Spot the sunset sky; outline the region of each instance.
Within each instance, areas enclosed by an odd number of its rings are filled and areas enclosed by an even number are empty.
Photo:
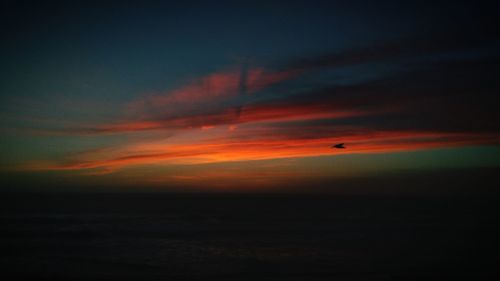
[[[63,186],[96,189],[112,186],[165,190],[207,190],[270,189],[291,185],[304,188],[342,180],[376,176],[390,176],[407,172],[500,167],[500,116],[498,108],[500,49],[495,8],[473,2],[467,4],[439,1],[432,4],[411,4],[394,1],[181,1],[179,5],[166,1],[6,1],[0,4],[1,37],[0,58],[0,175],[10,188]],[[346,149],[331,149],[335,143],[345,143]]]

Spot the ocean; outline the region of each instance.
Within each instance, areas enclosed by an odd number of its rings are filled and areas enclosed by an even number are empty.
[[[471,280],[490,279],[497,271],[497,200],[488,196],[460,195],[359,195],[289,194],[177,194],[155,193],[3,193],[0,218],[1,224],[1,280],[279,280],[425,280],[439,278]]]

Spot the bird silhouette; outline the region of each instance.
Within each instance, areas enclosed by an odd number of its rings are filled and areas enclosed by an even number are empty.
[[[340,144],[332,145],[332,148],[343,149],[345,149],[344,144],[345,143],[338,143]]]

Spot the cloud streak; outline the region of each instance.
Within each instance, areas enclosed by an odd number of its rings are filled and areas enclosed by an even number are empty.
[[[305,157],[349,153],[379,153],[474,145],[498,145],[500,127],[496,121],[500,118],[498,111],[492,104],[500,88],[495,72],[499,61],[498,57],[476,57],[450,60],[445,58],[428,60],[416,63],[397,65],[403,70],[372,79],[343,84],[325,74],[324,83],[310,82],[324,70],[335,71],[346,66],[369,64],[378,60],[390,65],[394,59],[405,57],[435,56],[462,48],[473,48],[475,44],[457,45],[455,39],[431,37],[383,44],[375,47],[349,50],[345,52],[292,60],[280,69],[244,66],[232,70],[212,73],[193,80],[183,86],[162,94],[143,96],[127,104],[128,116],[113,123],[94,124],[54,130],[45,130],[46,134],[95,136],[111,134],[154,132],[167,132],[173,136],[191,135],[182,142],[133,142],[115,149],[109,154],[88,153],[63,161],[27,165],[34,170],[59,170],[82,171],[93,174],[106,174],[130,166],[157,164],[195,164]],[[336,142],[347,142],[348,150],[335,152],[329,147]]]
[[[157,145],[149,143],[122,148],[117,151],[115,157],[103,157],[100,151],[98,156],[93,152],[65,163],[46,163],[30,166],[34,170],[86,170],[97,169],[104,173],[131,166],[153,164],[199,164],[284,158],[292,158],[325,155],[333,155],[359,153],[383,153],[468,145],[499,144],[499,135],[483,134],[468,134],[429,132],[401,131],[377,131],[364,129],[345,128],[347,129],[335,131],[330,135],[312,137],[291,137],[287,135],[280,136],[276,134],[259,132],[260,138],[251,138],[256,130],[249,130],[241,133],[236,137],[224,137],[187,144],[161,144]],[[348,150],[334,150],[329,147],[336,142],[347,142]]]

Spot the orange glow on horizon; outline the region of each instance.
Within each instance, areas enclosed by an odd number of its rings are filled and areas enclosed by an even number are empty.
[[[488,135],[482,136],[461,134],[426,132],[380,132],[367,135],[354,134],[350,136],[338,137],[328,137],[309,139],[264,139],[236,141],[229,139],[214,139],[192,144],[148,144],[125,147],[117,150],[114,157],[108,158],[101,153],[91,152],[69,162],[65,163],[46,163],[38,165],[32,165],[27,169],[42,170],[75,170],[102,169],[104,174],[113,172],[124,167],[155,164],[198,164],[261,160],[285,158],[297,158],[313,156],[365,153],[383,153],[469,145],[473,144],[490,143],[499,138]],[[346,142],[347,149],[333,149],[329,146],[339,142]]]

